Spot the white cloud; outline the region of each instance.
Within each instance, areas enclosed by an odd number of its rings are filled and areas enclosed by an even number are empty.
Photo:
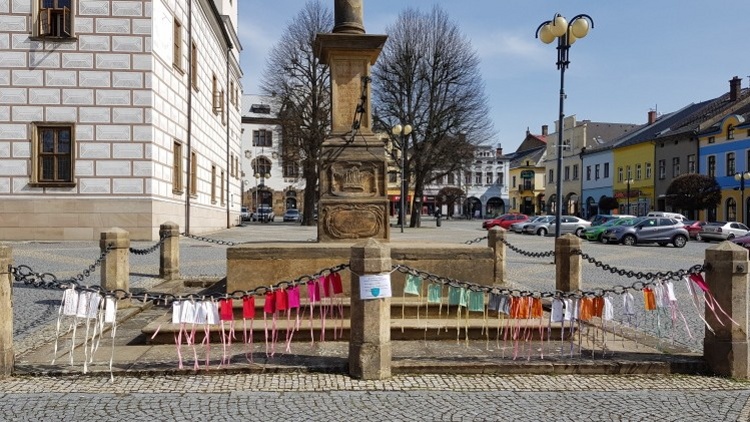
[[[499,59],[515,65],[519,64],[519,60],[535,64],[547,62],[549,58],[548,48],[538,40],[532,37],[521,37],[515,34],[498,32],[493,34],[484,34],[480,37],[473,38],[472,42],[478,53],[483,61],[495,61]]]

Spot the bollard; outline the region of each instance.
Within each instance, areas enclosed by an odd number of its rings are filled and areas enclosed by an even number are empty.
[[[129,252],[130,245],[129,232],[119,228],[111,228],[109,231],[101,233],[100,244],[100,250],[104,253],[109,244],[110,250],[105,256],[102,264],[101,279],[101,286],[104,290],[111,291],[117,289],[121,289],[129,292]]]
[[[364,278],[382,274],[387,275],[390,284],[391,260],[389,247],[373,239],[369,239],[353,246],[351,250],[350,267],[351,273],[351,323],[349,349],[349,372],[352,377],[364,380],[379,380],[391,378],[391,361],[392,353],[390,337],[391,303],[390,297],[363,300],[360,290]]]
[[[488,235],[488,246],[494,250],[494,284],[504,284],[506,269],[505,258],[506,260],[506,246],[505,242],[507,231],[500,227],[496,226],[489,230]]]
[[[9,270],[13,263],[12,256],[12,249],[7,246],[0,245],[0,379],[11,377],[14,369],[13,323],[12,283],[13,277]]]
[[[173,222],[166,222],[160,226],[160,239],[163,239],[160,249],[160,278],[167,280],[174,280],[179,279],[179,258],[180,252],[179,241],[180,233],[178,224]]]
[[[705,310],[705,318],[708,325],[714,329],[715,333],[705,328],[704,347],[704,359],[714,374],[735,378],[746,379],[750,378],[750,354],[748,350],[748,316],[750,300],[748,281],[748,250],[733,243],[724,241],[718,245],[707,248],[705,254],[706,267],[705,271],[707,285],[721,308],[739,325],[735,325],[717,310],[722,322],[717,321],[713,311],[707,306]]]
[[[579,237],[572,234],[567,234],[555,239],[555,249],[556,281],[555,288],[560,291],[567,292],[575,291],[581,289],[581,275],[582,259],[580,254],[574,254],[573,251],[581,251],[582,241]]]

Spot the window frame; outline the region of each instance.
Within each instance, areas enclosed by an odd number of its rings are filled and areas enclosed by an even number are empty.
[[[76,151],[75,131],[76,127],[74,122],[32,122],[31,136],[32,154],[31,161],[30,186],[35,187],[76,187],[75,164],[77,156]],[[69,157],[70,164],[69,173],[69,180],[46,180],[42,178],[43,165],[41,161],[44,156],[48,156],[48,153],[42,152],[42,131],[47,130],[53,130],[56,132],[66,129],[69,131],[70,145],[68,153],[52,153],[53,157],[61,156],[65,156]],[[59,161],[55,159],[55,172],[57,175],[57,162]]]
[[[191,44],[190,67],[191,77],[191,85],[193,89],[197,92],[199,91],[199,87],[198,83],[199,77],[198,48],[197,44],[193,41]]]
[[[173,63],[172,61],[173,68],[181,73],[185,72],[182,64],[183,56],[183,45],[183,38],[182,31],[183,25],[177,17],[173,17],[173,32],[172,30],[173,37]]]
[[[39,40],[63,42],[73,42],[77,40],[75,32],[75,13],[77,0],[69,0],[70,7],[56,7],[49,8],[43,6],[44,1],[51,1],[57,6],[58,0],[36,0],[32,2],[32,22],[31,35],[30,39],[35,40]],[[62,31],[59,36],[48,33],[42,33],[42,19],[43,13],[47,12],[47,22],[51,22],[51,15],[53,10],[62,10],[62,12],[53,12],[56,14],[62,14],[63,24],[63,31],[67,25],[68,27],[67,33]],[[65,25],[66,18],[69,24]],[[68,9],[66,13],[65,9]]]
[[[183,173],[182,141],[174,140],[173,143],[173,160],[172,169],[173,173],[172,178],[172,192],[175,194],[184,194]]]
[[[253,130],[252,137],[252,146],[257,147],[273,147],[273,131],[266,129],[257,129]]]
[[[197,184],[198,180],[197,173],[198,171],[197,154],[195,151],[191,151],[191,155],[190,172],[189,176],[190,178],[190,197],[197,197],[198,193]]]

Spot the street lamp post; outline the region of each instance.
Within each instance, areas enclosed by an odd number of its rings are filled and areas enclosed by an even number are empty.
[[[578,39],[586,36],[590,27],[594,28],[594,22],[590,16],[583,14],[576,15],[568,22],[561,14],[556,14],[554,18],[540,24],[536,31],[535,37],[540,39],[543,43],[548,44],[552,42],[557,38],[558,42],[557,50],[558,52],[557,67],[560,71],[559,121],[557,151],[557,167],[556,204],[555,217],[556,215],[555,237],[560,237],[560,230],[562,203],[562,169],[563,159],[562,152],[563,148],[564,108],[565,93],[564,88],[564,73],[569,64],[568,54],[570,46]]]
[[[625,214],[632,214],[630,208],[631,187],[632,179],[628,178],[626,181],[626,196],[627,206]]]
[[[744,172],[738,172],[734,174],[734,179],[740,183],[739,189],[741,193],[741,205],[740,209],[742,213],[741,216],[741,220],[740,220],[743,224],[747,224],[745,220],[746,220],[745,199],[744,190],[745,192],[745,181],[750,179],[750,174],[749,170]]]
[[[404,223],[406,215],[405,212],[405,205],[406,203],[405,198],[408,192],[408,189],[406,177],[406,156],[408,137],[412,130],[412,126],[408,124],[404,125],[398,124],[392,128],[392,133],[399,137],[401,153],[401,197],[399,217],[400,221],[400,229],[403,234],[404,230]]]

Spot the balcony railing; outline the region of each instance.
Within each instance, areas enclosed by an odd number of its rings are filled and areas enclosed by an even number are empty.
[[[530,191],[534,191],[535,189],[534,184],[522,184],[518,186],[518,190],[519,192]]]

